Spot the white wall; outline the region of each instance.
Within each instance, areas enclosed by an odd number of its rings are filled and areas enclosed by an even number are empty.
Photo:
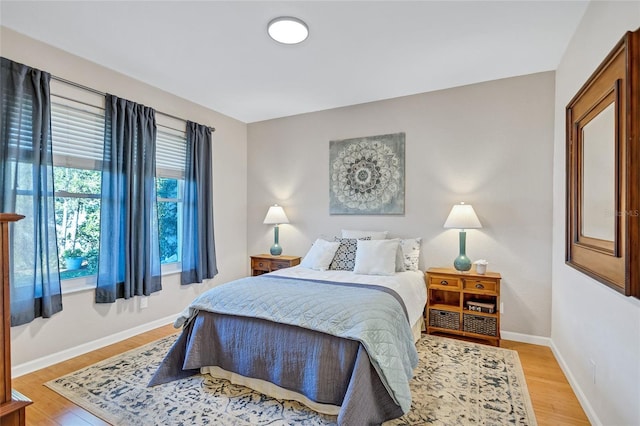
[[[551,287],[551,268],[550,259],[552,212],[553,97],[554,73],[548,72],[279,119],[248,124],[248,247],[251,254],[268,252],[273,236],[272,227],[262,223],[269,205],[277,202],[284,206],[291,223],[281,226],[280,241],[285,254],[304,255],[315,238],[321,235],[332,237],[339,234],[341,228],[377,230],[389,230],[392,236],[423,237],[421,269],[433,266],[450,266],[458,253],[458,231],[442,229],[452,204],[462,201],[472,204],[483,225],[483,229],[467,231],[467,254],[472,260],[485,257],[489,262],[489,269],[501,272],[503,277],[502,298],[505,308],[502,323],[502,330],[537,336],[550,337]],[[329,215],[329,140],[390,133],[406,132],[406,213],[402,216],[345,216]]]
[[[248,267],[246,243],[246,175],[246,124],[95,64],[19,34],[3,27],[0,34],[2,56],[43,70],[60,77],[106,92],[112,93],[179,117],[215,127],[216,131],[213,135],[214,182],[213,186],[215,231],[219,275],[207,283],[181,287],[178,275],[164,276],[163,290],[150,296],[148,308],[141,310],[138,306],[138,299],[120,300],[113,304],[95,304],[93,290],[63,295],[63,311],[48,319],[37,319],[29,324],[12,328],[12,360],[15,367],[46,356],[64,351],[71,352],[77,347],[86,347],[90,342],[116,335],[122,336],[147,324],[162,322],[181,311],[198,294],[214,285],[245,275]]]
[[[640,301],[620,294],[564,264],[565,234],[565,107],[626,31],[637,29],[640,25],[640,2],[591,2],[556,72],[555,131],[554,153],[553,268],[553,282],[552,339],[555,351],[592,422],[605,425],[640,425]],[[594,382],[592,361],[596,365]]]

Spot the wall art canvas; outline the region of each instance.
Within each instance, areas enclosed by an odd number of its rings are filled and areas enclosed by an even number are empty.
[[[330,141],[330,214],[381,215],[404,214],[405,196],[405,133],[391,134]]]

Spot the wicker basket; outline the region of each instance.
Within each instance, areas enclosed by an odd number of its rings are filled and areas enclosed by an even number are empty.
[[[460,318],[458,312],[443,311],[445,310],[429,309],[429,326],[455,330],[459,330],[460,326]]]
[[[497,318],[476,315],[470,314],[464,314],[463,323],[463,330],[467,332],[491,336],[497,336]]]

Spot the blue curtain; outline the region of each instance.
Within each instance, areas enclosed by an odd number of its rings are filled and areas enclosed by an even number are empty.
[[[161,289],[161,279],[155,180],[156,123],[154,109],[106,94],[104,157],[102,175],[100,232],[100,246],[96,303],[113,303],[118,298],[130,298],[134,296],[148,295]]]
[[[10,243],[11,321],[12,326],[28,323],[37,317],[47,318],[62,310],[62,303],[56,239],[50,113],[49,74],[1,57],[0,97],[0,186],[2,193],[0,197],[0,212],[13,212],[24,215],[25,219],[13,224]]]
[[[205,279],[213,278],[218,272],[216,262],[214,238],[212,177],[212,135],[209,127],[187,121],[187,142],[185,172],[185,183],[183,203],[183,232],[181,284],[201,283]]]

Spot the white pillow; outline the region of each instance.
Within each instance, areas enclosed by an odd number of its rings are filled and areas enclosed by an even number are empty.
[[[324,271],[328,269],[340,244],[339,242],[332,242],[321,239],[317,239],[303,259],[300,266],[311,269],[322,271]]]
[[[406,271],[417,271],[419,266],[421,239],[420,237],[416,238],[404,239],[400,240],[400,245],[402,249],[404,260],[404,266]]]
[[[360,239],[361,238],[368,237],[372,240],[382,240],[387,238],[388,231],[371,231],[349,230],[344,230],[344,228],[341,232],[342,234],[342,238]]]
[[[396,270],[396,260],[399,244],[399,240],[358,240],[354,271],[357,274],[380,275],[394,275]]]

